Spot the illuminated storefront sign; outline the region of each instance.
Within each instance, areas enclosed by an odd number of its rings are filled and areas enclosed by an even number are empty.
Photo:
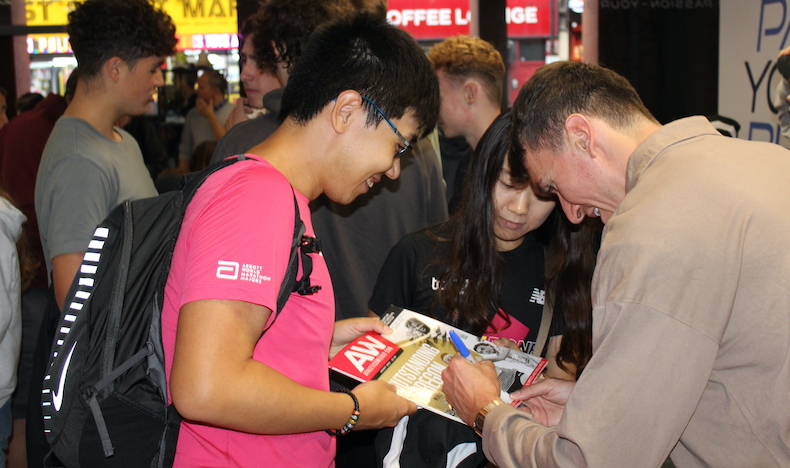
[[[437,39],[460,34],[469,34],[471,17],[469,0],[389,0],[387,17],[390,22],[401,27],[418,39]],[[550,35],[551,27],[550,21],[552,0],[507,0],[505,15],[508,37],[546,37]],[[485,4],[481,1],[481,8],[485,8]]]
[[[68,35],[64,34],[45,34],[39,35],[27,35],[27,54],[63,54],[72,52],[68,39]]]
[[[177,28],[178,50],[196,49],[203,50],[224,50],[238,48],[236,0],[151,0],[155,7],[162,9],[170,15]],[[27,26],[41,26],[64,25],[69,21],[67,15],[73,8],[74,0],[26,0],[26,10]],[[59,53],[70,52],[67,35],[61,34],[28,36],[28,50],[30,54]]]

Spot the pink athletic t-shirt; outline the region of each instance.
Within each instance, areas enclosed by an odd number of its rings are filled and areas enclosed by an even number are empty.
[[[267,162],[253,155],[247,155],[254,160],[238,162],[212,175],[198,191],[188,207],[174,253],[170,274],[167,281],[162,315],[164,344],[168,382],[172,365],[178,317],[181,306],[192,301],[208,299],[237,300],[258,304],[276,311],[276,299],[287,267],[294,224],[293,191],[287,179]],[[323,287],[317,294],[306,296],[292,294],[284,308],[254,349],[253,358],[264,363],[304,386],[322,390],[329,390],[327,360],[334,322],[334,297],[330,277],[322,254],[310,254],[313,260],[311,283]],[[323,431],[290,435],[255,435],[182,421],[174,466],[203,467],[258,467],[262,466],[327,467],[334,465],[335,440]],[[295,192],[307,235],[314,235],[307,198]],[[272,312],[268,328],[275,316]],[[300,262],[298,278],[302,275]]]

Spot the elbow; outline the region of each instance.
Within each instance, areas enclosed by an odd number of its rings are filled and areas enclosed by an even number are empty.
[[[170,390],[172,402],[180,415],[186,420],[205,423],[212,423],[219,398],[220,389],[208,382],[200,381],[200,379],[180,376],[174,370],[171,376]]]

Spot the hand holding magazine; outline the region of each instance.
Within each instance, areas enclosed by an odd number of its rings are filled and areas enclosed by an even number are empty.
[[[329,361],[330,369],[360,382],[375,380],[385,380],[395,385],[399,395],[414,402],[419,406],[459,422],[462,422],[447,402],[443,393],[441,373],[447,367],[447,363],[457,351],[449,335],[451,330],[456,333],[477,360],[491,360],[496,367],[501,387],[501,397],[505,402],[516,405],[508,394],[534,382],[547,364],[546,359],[504,347],[499,346],[432,318],[407,309],[391,306],[382,317],[382,321],[394,330],[391,334],[384,336],[371,332],[366,333],[350,343]]]

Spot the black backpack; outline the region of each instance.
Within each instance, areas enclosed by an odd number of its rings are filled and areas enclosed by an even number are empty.
[[[65,299],[50,358],[41,398],[46,438],[54,455],[49,461],[69,467],[165,467],[172,466],[181,418],[173,406],[168,405],[161,323],[164,290],[175,245],[187,205],[206,178],[216,171],[245,158],[241,156],[222,161],[187,177],[179,189],[153,198],[121,203],[97,228],[78,272]],[[305,230],[294,195],[295,214],[294,232],[287,274],[279,291],[276,314],[280,312],[291,293],[312,294],[321,287],[309,285],[312,262],[307,253],[320,251],[318,240],[304,235]],[[300,258],[304,276],[297,282],[296,275]]]

